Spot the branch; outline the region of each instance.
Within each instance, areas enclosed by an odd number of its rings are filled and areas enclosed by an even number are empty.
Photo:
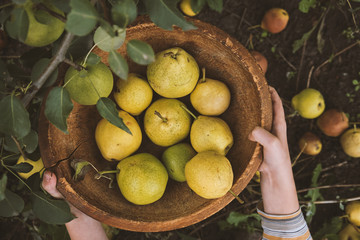
[[[307,192],[308,190],[319,189],[337,188],[341,188],[354,187],[360,187],[360,184],[340,184],[336,185],[328,185],[315,187],[303,189],[297,191],[297,193]]]
[[[25,108],[29,105],[30,102],[36,94],[44,84],[48,78],[61,62],[64,61],[67,51],[74,37],[75,36],[71,33],[67,32],[58,50],[47,67],[38,79],[34,81],[32,86],[22,99],[22,102]]]
[[[53,11],[47,7],[47,6],[42,3],[40,3],[36,5],[37,8],[43,10],[47,12],[51,15],[57,18],[61,21],[65,23],[66,22],[66,18],[62,15],[54,11]]]
[[[333,200],[317,201],[312,202],[310,201],[299,201],[300,204],[307,204],[311,202],[311,203],[316,204],[329,204],[344,203],[354,201],[360,200],[360,197],[352,197],[354,198],[343,199]]]

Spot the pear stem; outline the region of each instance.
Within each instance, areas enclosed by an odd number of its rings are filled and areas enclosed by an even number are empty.
[[[186,106],[182,105],[180,106],[187,112],[196,120],[197,120],[197,118]]]
[[[261,27],[261,25],[259,24],[257,25],[255,25],[248,28],[247,30],[249,30]]]
[[[154,111],[154,114],[158,116],[158,117],[162,119],[162,121],[166,123],[168,120],[168,119],[163,117],[158,111]]]
[[[102,171],[97,172],[101,175],[107,174],[111,174],[116,173],[116,174],[120,172],[120,170],[118,169],[114,170],[110,170]]]
[[[200,83],[205,83],[206,81],[206,73],[205,75],[206,72],[204,66],[202,69],[202,80],[201,78]]]
[[[66,58],[65,58],[63,62],[71,66],[77,70],[77,71],[81,71],[81,70],[85,69],[85,67],[70,60]]]
[[[238,195],[237,195],[230,189],[228,192],[232,194],[237,201],[241,204],[244,204],[244,201],[240,199]]]

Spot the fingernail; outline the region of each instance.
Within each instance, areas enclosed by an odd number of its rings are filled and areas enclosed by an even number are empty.
[[[248,138],[249,140],[254,141],[255,141],[253,134],[254,129],[253,131],[249,133]]]

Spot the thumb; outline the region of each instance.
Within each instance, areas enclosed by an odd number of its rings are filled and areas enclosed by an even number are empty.
[[[255,127],[253,131],[249,134],[249,140],[254,141],[259,143],[264,147],[266,148],[267,147],[273,143],[278,140],[275,136],[266,130],[260,127]]]
[[[55,174],[47,170],[47,171],[44,172],[43,176],[42,185],[43,189],[49,193],[52,196],[56,198],[63,198],[62,194],[57,190],[56,185],[57,179]]]

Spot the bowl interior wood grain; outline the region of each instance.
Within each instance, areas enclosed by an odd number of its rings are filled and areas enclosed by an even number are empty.
[[[67,160],[58,163],[55,169],[58,180],[57,187],[69,202],[90,216],[105,223],[124,230],[148,232],[165,231],[185,227],[198,222],[212,215],[223,208],[235,198],[229,193],[221,198],[210,200],[203,199],[190,190],[186,183],[179,183],[169,179],[165,194],[162,198],[153,204],[142,206],[134,205],[123,198],[115,182],[112,189],[107,187],[109,183],[106,179],[95,180],[95,171],[91,170],[82,181],[76,182],[72,179],[74,172],[70,166],[70,161],[74,159],[81,159],[91,162],[98,170],[115,169],[116,163],[110,163],[103,159],[97,147],[94,137],[95,127],[100,118],[95,106],[84,106],[74,103],[74,108],[67,121],[69,134],[65,134],[48,122],[43,113],[45,103],[43,107],[39,125],[39,141],[42,158],[46,167],[52,166],[59,160],[72,156]],[[194,57],[198,63],[200,68],[205,67],[207,77],[224,81],[228,86],[231,92],[231,103],[229,108],[221,117],[229,124],[234,136],[234,145],[227,156],[231,162],[234,173],[234,184],[231,191],[238,194],[246,187],[258,168],[261,161],[258,157],[261,150],[259,145],[248,140],[247,136],[255,126],[261,126],[270,130],[272,118],[272,106],[267,84],[263,74],[253,58],[243,46],[224,32],[213,26],[197,20],[192,21],[199,29],[185,32],[177,28],[173,31],[166,31],[157,27],[145,18],[141,18],[135,25],[127,29],[127,40],[138,39],[149,43],[156,52],[177,46],[182,48]],[[143,133],[143,142],[138,152],[149,152],[160,158],[164,148],[155,146]],[[146,76],[146,66],[137,65],[128,58],[125,47],[123,46],[118,50],[127,60],[130,71]],[[102,61],[107,64],[107,53],[96,48],[95,53],[102,57]],[[191,108],[188,97],[181,98]],[[142,114],[137,120],[142,126]]]

